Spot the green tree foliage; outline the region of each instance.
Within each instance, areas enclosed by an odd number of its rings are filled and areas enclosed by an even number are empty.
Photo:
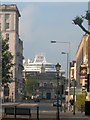
[[[36,89],[38,84],[36,80],[32,79],[28,80],[26,80],[25,83],[25,91],[24,89],[25,93],[28,93],[29,95],[33,92],[32,91]]]
[[[82,95],[77,95],[76,102],[76,106],[80,111],[83,107],[83,110],[85,108],[85,104],[86,94],[80,94]]]
[[[12,63],[13,57],[10,51],[9,50],[9,46],[8,41],[10,40],[6,39],[2,39],[2,84],[3,86],[11,82],[11,79],[12,75],[10,70],[13,65]]]

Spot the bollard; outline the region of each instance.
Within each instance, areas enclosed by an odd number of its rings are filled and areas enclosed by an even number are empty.
[[[37,120],[39,120],[39,106],[37,106]]]
[[[16,119],[16,105],[14,108],[14,116]]]
[[[31,117],[31,109],[29,109],[29,120]]]

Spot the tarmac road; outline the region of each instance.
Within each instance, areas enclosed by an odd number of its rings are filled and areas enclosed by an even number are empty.
[[[51,103],[5,103],[1,105],[4,106],[10,106],[11,104],[11,106],[15,105],[21,107],[30,107],[31,109],[31,118],[35,118],[33,119],[37,118],[37,106],[39,106],[39,116],[40,120],[41,118],[46,120],[50,118],[50,119],[54,120],[52,119],[56,119],[57,111],[57,107],[53,107],[53,104]],[[85,116],[84,113],[83,113],[76,111],[76,113],[74,116],[73,113],[71,111],[61,112],[60,110],[60,117],[61,119],[59,120],[90,120],[90,117],[89,116]],[[28,116],[18,116],[21,118],[28,118]],[[10,119],[10,116],[9,117]]]

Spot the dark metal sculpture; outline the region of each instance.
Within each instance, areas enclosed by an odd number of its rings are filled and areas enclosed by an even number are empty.
[[[86,16],[84,16],[78,17],[80,16],[75,17],[74,21],[73,19],[74,24],[79,26],[84,32],[90,35],[90,32],[87,30],[86,29],[82,24],[84,20],[84,19],[88,20],[88,25],[90,22],[90,11],[86,11]]]

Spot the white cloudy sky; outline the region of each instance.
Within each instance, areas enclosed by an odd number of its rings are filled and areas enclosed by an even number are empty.
[[[55,44],[51,44],[50,41],[52,40],[56,40],[64,42],[70,42],[71,45],[70,50],[71,48],[70,54],[70,58],[71,60],[75,60],[75,55],[80,42],[84,33],[79,27],[72,24],[72,20],[77,16],[85,15],[85,12],[88,8],[88,2],[41,2],[18,2],[16,3],[21,15],[19,23],[20,23],[20,38],[22,39],[24,46],[24,55],[27,60],[29,58],[34,59],[34,56],[39,53],[43,53],[45,55],[48,62],[55,63],[59,62],[62,66],[62,69],[66,69],[66,55],[62,55],[61,53],[62,51],[67,52],[68,52],[68,44],[59,43]],[[84,24],[87,29],[87,22],[86,20]]]

